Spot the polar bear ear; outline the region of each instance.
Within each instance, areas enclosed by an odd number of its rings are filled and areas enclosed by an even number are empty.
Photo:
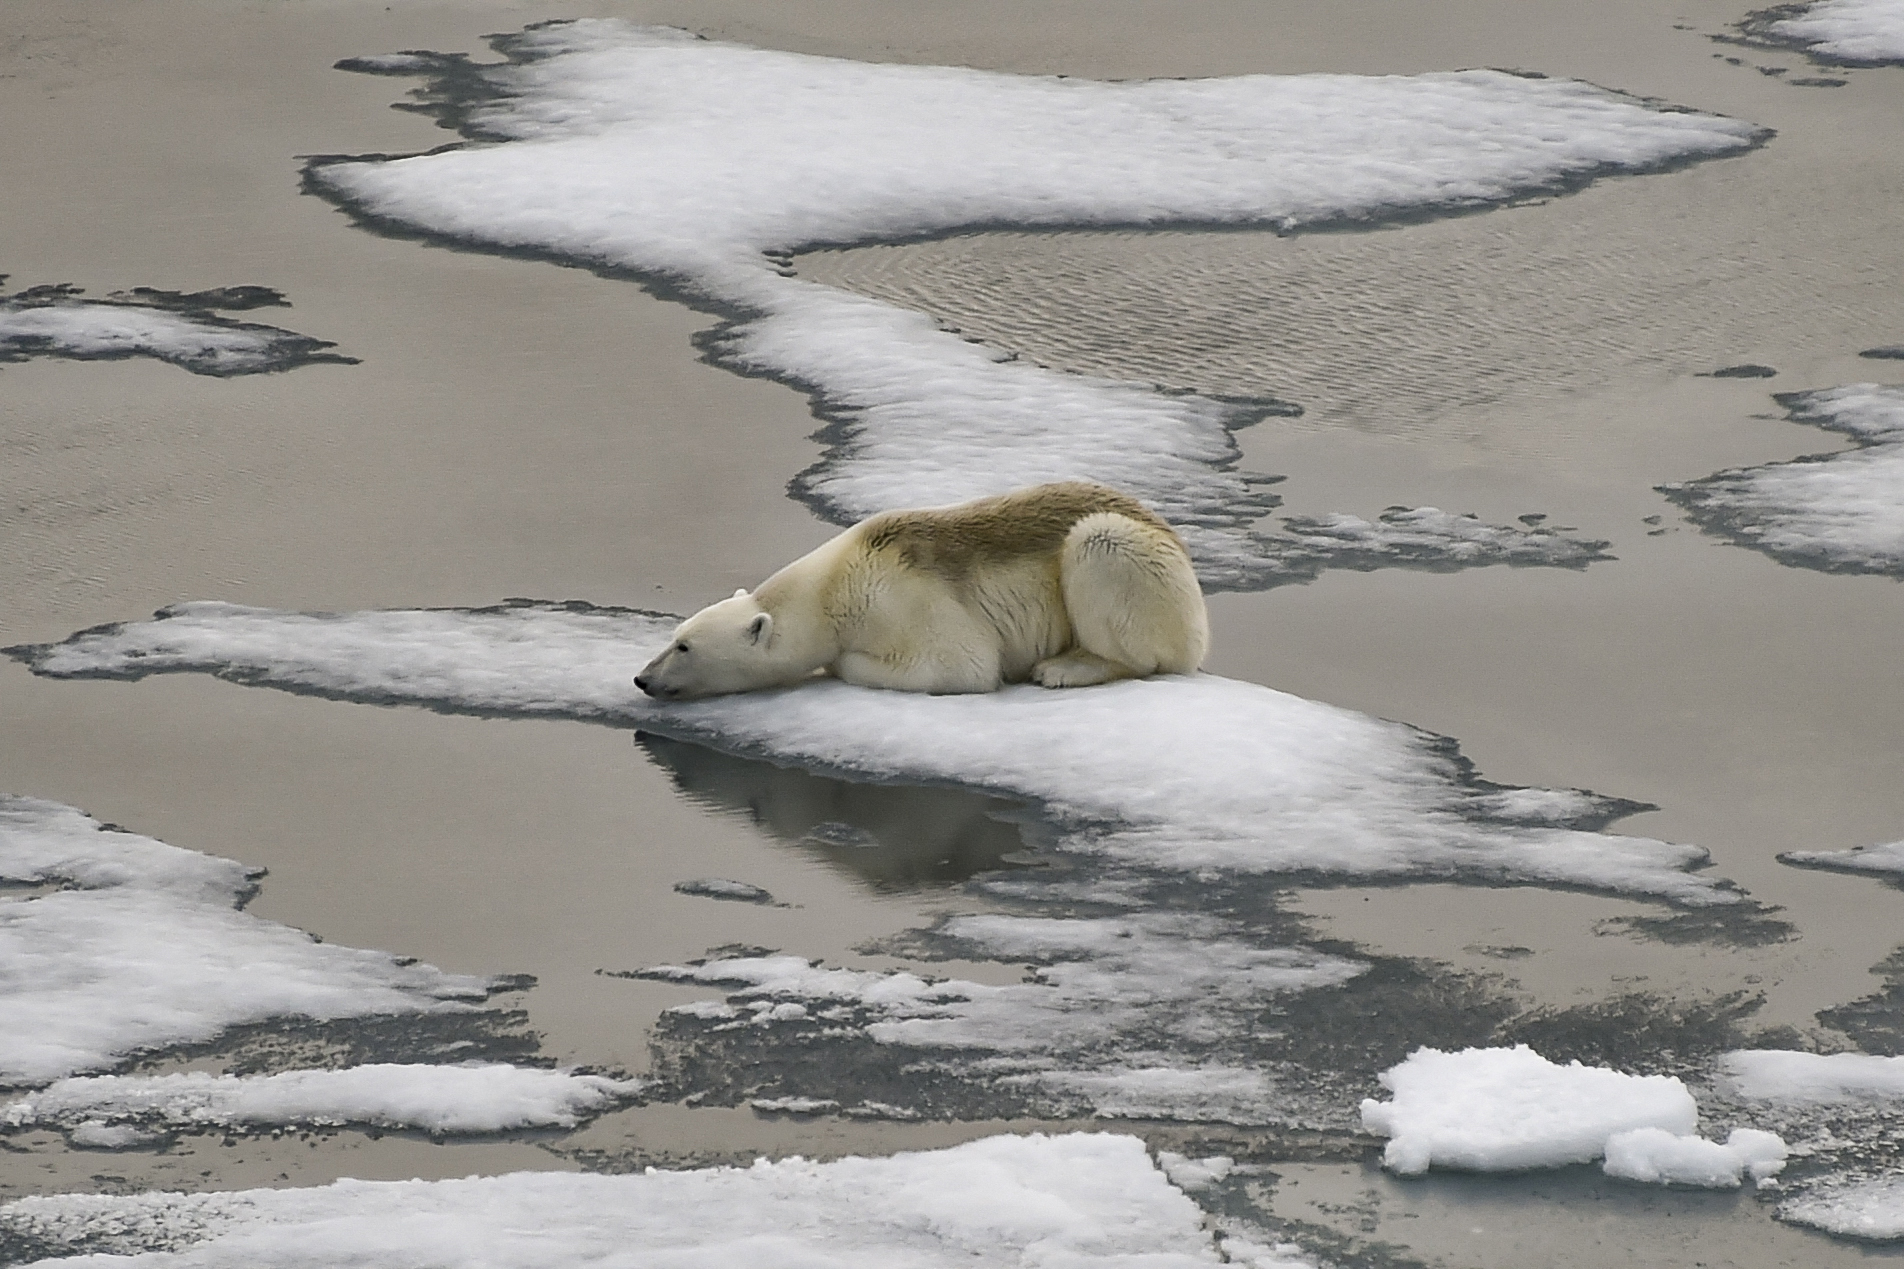
[[[757,645],[764,641],[771,631],[772,621],[771,615],[763,612],[755,616],[746,628],[749,641]]]
[[[732,598],[739,598],[747,595],[750,593],[744,588],[737,588]]]

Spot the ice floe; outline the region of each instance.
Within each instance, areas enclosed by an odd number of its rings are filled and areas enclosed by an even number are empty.
[[[342,64],[386,74],[411,69],[434,78],[419,94],[476,142],[421,156],[318,159],[307,170],[309,186],[374,225],[505,251],[536,253],[640,276],[728,316],[704,344],[718,363],[812,391],[829,451],[793,488],[826,516],[845,522],[891,507],[944,504],[1047,480],[1089,478],[1128,489],[1183,529],[1207,585],[1258,586],[1305,575],[1313,561],[1281,558],[1290,542],[1250,527],[1277,503],[1258,478],[1236,470],[1235,429],[1291,407],[1275,401],[1232,402],[1046,369],[967,342],[923,315],[793,276],[789,253],[816,244],[885,240],[1000,225],[1257,224],[1278,230],[1449,213],[1747,149],[1765,135],[1749,123],[1657,106],[1575,81],[1476,71],[1400,76],[1301,75],[1109,83],[942,67],[863,63],[758,49],[609,20],[546,24],[494,40],[507,61],[489,65],[414,53]],[[1521,562],[1576,563],[1557,542],[1512,543]],[[1439,561],[1493,562],[1471,535],[1457,535]],[[1446,527],[1425,521],[1411,527],[1419,544]]]
[[[1904,387],[1867,383],[1774,396],[1793,420],[1848,435],[1859,445],[1856,449],[1718,473],[1698,480],[1660,487],[1670,500],[1683,507],[1701,528],[1766,553],[1782,563],[1834,572],[1886,573],[1904,577]]]
[[[1814,60],[1835,64],[1872,65],[1904,61],[1904,0],[1823,0],[1815,3],[1785,6],[1753,14],[1742,26],[1752,36],[1802,48]]]
[[[1552,1063],[1524,1044],[1508,1048],[1473,1048],[1451,1053],[1423,1047],[1379,1077],[1392,1100],[1365,1099],[1361,1105],[1363,1127],[1388,1139],[1383,1166],[1403,1175],[1416,1175],[1435,1167],[1480,1171],[1515,1171],[1587,1162],[1603,1156],[1611,1135],[1649,1127],[1680,1137],[1695,1131],[1698,1107],[1683,1083],[1673,1076],[1633,1076],[1602,1067]]]
[[[774,900],[772,893],[762,888],[748,883],[716,878],[701,878],[676,883],[673,888],[678,893],[722,900],[761,904],[772,904]]]
[[[1797,866],[1880,875],[1904,884],[1904,840],[1841,851],[1794,851],[1781,853],[1778,857],[1781,862]]]
[[[382,953],[318,942],[302,931],[249,915],[236,906],[249,894],[258,872],[232,861],[192,852],[99,823],[71,807],[31,798],[0,796],[0,1015],[0,1085],[39,1083],[108,1066],[137,1052],[208,1040],[230,1026],[290,1015],[321,1019],[473,1008],[492,988],[488,979],[452,974]]]
[[[1718,1066],[1733,1091],[1746,1099],[1801,1104],[1821,1104],[1892,1101],[1904,1111],[1904,1056],[1876,1056],[1856,1053],[1818,1054],[1786,1050],[1738,1050],[1725,1054]]]
[[[481,713],[560,716],[632,726],[778,762],[909,783],[952,783],[1038,802],[1064,850],[1145,869],[1372,878],[1430,877],[1597,888],[1698,906],[1737,902],[1739,892],[1693,869],[1707,859],[1701,848],[1568,828],[1592,806],[1629,806],[1586,794],[1501,789],[1474,781],[1450,743],[1415,729],[1258,686],[1207,675],[1134,681],[1069,692],[1019,686],[985,696],[941,697],[874,691],[825,680],[784,691],[663,705],[634,689],[631,678],[670,635],[672,617],[574,604],[312,615],[202,602],[168,608],[152,620],[84,631],[62,643],[10,650],[44,676],[137,676],[183,670],[345,699]]]
[[[1780,1205],[1776,1214],[1781,1219],[1843,1237],[1882,1242],[1904,1239],[1904,1175],[1892,1175],[1856,1181],[1827,1181]]]
[[[325,351],[335,344],[268,325],[238,321],[216,315],[213,309],[246,308],[283,301],[277,293],[261,287],[237,287],[185,294],[141,288],[101,300],[83,299],[77,287],[57,285],[32,287],[0,298],[0,361],[18,361],[38,356],[85,360],[112,360],[145,355],[203,375],[226,377],[284,370],[313,363],[354,364],[356,359]]]
[[[337,1070],[293,1070],[265,1076],[185,1072],[156,1076],[102,1076],[64,1079],[0,1107],[0,1127],[55,1126],[96,1136],[101,1129],[186,1129],[358,1124],[420,1130],[434,1134],[485,1133],[537,1126],[569,1127],[638,1093],[640,1083],[592,1075],[499,1064],[455,1065],[374,1063]]]
[[[0,1237],[48,1256],[103,1253],[176,1269],[334,1264],[427,1264],[448,1269],[537,1269],[552,1264],[591,1264],[613,1269],[720,1269],[738,1265],[828,1266],[832,1269],[936,1269],[976,1265],[1087,1269],[1188,1269],[1221,1263],[1198,1207],[1166,1179],[1136,1138],[1103,1134],[991,1137],[943,1150],[819,1163],[797,1157],[732,1167],[613,1176],[543,1172],[428,1182],[340,1181],[326,1187],[199,1194],[72,1195],[26,1198],[0,1208]]]

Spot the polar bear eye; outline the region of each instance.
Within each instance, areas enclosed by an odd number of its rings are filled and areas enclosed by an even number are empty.
[[[688,653],[690,650],[688,643],[684,642],[678,642],[675,646],[675,650],[682,653]]]

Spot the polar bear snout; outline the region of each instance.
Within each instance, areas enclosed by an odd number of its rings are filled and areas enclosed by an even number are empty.
[[[645,671],[637,675],[633,680],[636,687],[649,696],[659,700],[671,699],[680,696],[679,690],[662,686]]]

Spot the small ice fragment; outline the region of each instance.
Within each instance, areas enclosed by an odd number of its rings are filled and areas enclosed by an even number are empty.
[[[1723,1145],[1691,1134],[1677,1134],[1658,1128],[1643,1128],[1613,1134],[1606,1140],[1603,1170],[1609,1175],[1634,1181],[1712,1188],[1736,1188],[1747,1173],[1756,1182],[1782,1171],[1789,1150],[1777,1134],[1751,1129],[1735,1129]]]
[[[770,904],[774,902],[773,894],[763,888],[743,882],[716,878],[703,878],[679,882],[672,888],[678,893],[731,901],[759,904]]]

